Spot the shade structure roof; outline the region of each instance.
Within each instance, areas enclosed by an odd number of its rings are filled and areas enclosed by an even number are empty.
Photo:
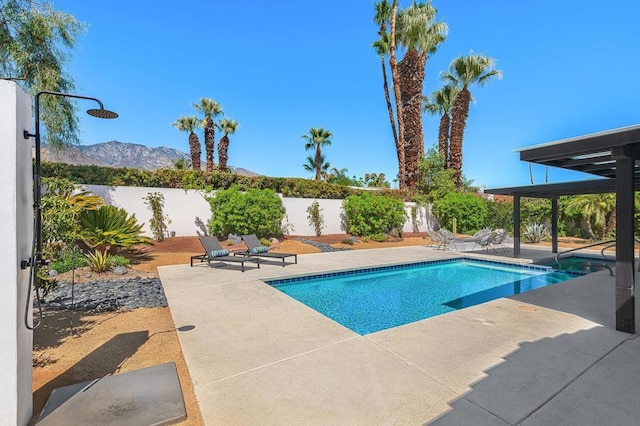
[[[640,160],[640,125],[629,126],[528,147],[517,150],[520,154],[520,160],[548,166],[556,167],[588,173],[605,179],[597,179],[549,184],[486,189],[484,193],[543,198],[553,198],[563,195],[571,195],[615,192],[616,158],[629,158],[635,160]],[[640,167],[636,164],[634,170],[635,187],[640,187]]]

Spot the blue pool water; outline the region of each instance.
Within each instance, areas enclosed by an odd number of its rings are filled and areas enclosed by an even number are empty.
[[[599,257],[592,257],[572,255],[573,256],[564,256],[559,259],[560,263],[559,266],[555,259],[547,259],[537,262],[538,264],[542,265],[549,266],[560,271],[571,271],[584,274],[595,272],[607,269],[615,266],[615,260],[609,258]]]
[[[458,259],[388,267],[370,268],[364,270],[325,274],[317,276],[265,281],[272,286],[350,329],[362,335],[412,322],[481,303],[501,297],[517,294],[570,279],[575,277],[566,273],[554,272],[551,268],[540,266],[516,266],[493,262]]]

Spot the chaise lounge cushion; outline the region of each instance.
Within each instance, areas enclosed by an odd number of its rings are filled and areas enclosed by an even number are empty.
[[[252,254],[254,254],[267,253],[269,248],[265,246],[262,246],[258,247],[253,247],[251,250]]]
[[[221,249],[223,250],[213,250],[210,252],[210,256],[214,258],[219,257],[228,256],[230,253],[230,251],[225,249]]]

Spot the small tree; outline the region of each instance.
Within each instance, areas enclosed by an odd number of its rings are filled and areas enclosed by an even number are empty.
[[[164,202],[164,197],[162,193],[158,192],[150,193],[143,197],[144,203],[148,205],[151,210],[153,215],[149,222],[150,227],[154,236],[157,241],[163,241],[168,232],[168,224],[172,223],[167,214],[163,214]]]
[[[315,232],[316,236],[320,236],[321,232],[324,227],[324,218],[322,213],[323,209],[319,205],[318,201],[314,201],[307,209],[309,224],[314,227]]]

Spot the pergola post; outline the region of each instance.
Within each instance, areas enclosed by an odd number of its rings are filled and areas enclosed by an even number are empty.
[[[558,198],[551,198],[551,222],[552,244],[552,253],[558,253]]]
[[[520,256],[520,211],[520,195],[514,195],[514,203],[513,205],[514,209],[513,213],[514,231],[513,243],[514,251],[514,258],[519,258]]]
[[[634,238],[634,166],[635,162],[624,149],[614,149],[612,151],[612,156],[616,161],[616,289],[615,294],[616,316],[616,330],[629,333],[635,333],[635,297]]]

